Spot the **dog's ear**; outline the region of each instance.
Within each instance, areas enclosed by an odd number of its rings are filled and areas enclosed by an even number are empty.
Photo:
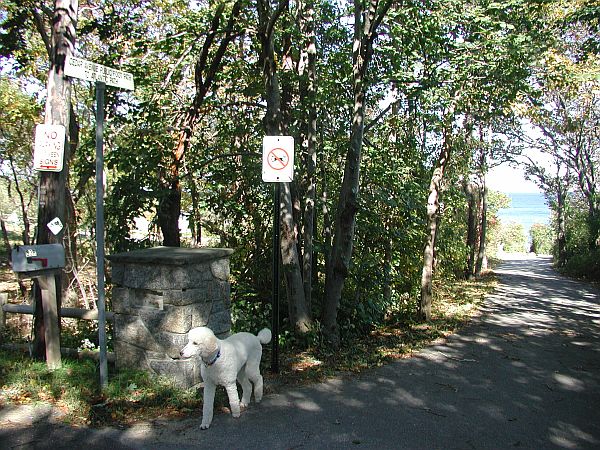
[[[218,344],[216,336],[211,332],[207,339],[207,340],[206,344],[210,352],[216,351],[218,347]]]

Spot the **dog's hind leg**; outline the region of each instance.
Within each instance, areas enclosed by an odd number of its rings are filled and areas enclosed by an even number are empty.
[[[201,425],[201,429],[208,429],[212,421],[213,415],[213,408],[216,386],[215,384],[209,382],[205,382],[203,393],[203,413]]]
[[[252,390],[252,385],[249,380],[244,367],[239,372],[237,377],[237,381],[239,382],[242,387],[242,397],[240,405],[241,409],[247,407],[250,402],[251,398]]]
[[[236,382],[234,380],[233,383],[226,385],[225,387],[228,395],[231,412],[233,417],[236,418],[240,417],[240,403],[237,388]]]
[[[260,359],[257,361],[248,361],[246,365],[246,374],[248,378],[249,378],[253,385],[254,391],[255,402],[259,403],[262,399],[263,395],[263,378],[260,373]]]
[[[260,403],[262,399],[263,395],[263,377],[262,377],[259,372],[253,380],[252,380],[254,387],[254,391],[255,401],[256,403]]]

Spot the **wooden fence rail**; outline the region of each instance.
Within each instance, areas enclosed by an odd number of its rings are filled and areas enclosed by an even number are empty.
[[[75,318],[85,320],[98,320],[98,311],[94,310],[75,308],[61,308],[61,317],[70,318]],[[2,304],[2,311],[6,313],[28,314],[32,315],[34,313],[34,309],[32,305],[24,304],[10,304]],[[114,313],[110,312],[106,312],[106,319],[110,321],[114,320]],[[1,297],[0,302],[2,302]]]
[[[6,318],[5,313],[25,314],[34,315],[34,305],[26,304],[12,304],[8,303],[8,293],[0,293],[0,330],[4,330],[6,323]],[[85,320],[98,320],[98,311],[78,308],[60,308],[61,317],[69,318],[73,318]],[[79,351],[75,349],[64,348],[60,348],[60,352],[64,355],[75,357],[85,357],[95,359],[99,359],[99,353],[90,351]],[[29,348],[27,344],[4,344],[0,346],[5,349],[28,352]],[[114,312],[106,312],[106,321],[114,321]],[[114,362],[114,354],[110,352],[107,356],[109,362]]]

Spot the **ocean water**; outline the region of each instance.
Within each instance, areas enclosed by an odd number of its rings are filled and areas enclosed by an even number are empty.
[[[529,236],[529,230],[532,225],[536,223],[550,225],[551,212],[542,193],[507,193],[511,200],[511,204],[509,208],[503,208],[498,211],[498,216],[502,223],[505,224],[512,222],[520,223],[523,227],[526,235]]]

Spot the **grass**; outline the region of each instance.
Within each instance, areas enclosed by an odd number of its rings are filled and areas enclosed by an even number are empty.
[[[196,391],[178,389],[166,379],[152,376],[144,372],[129,370],[121,371],[110,377],[107,387],[103,392],[99,389],[97,364],[90,360],[76,360],[63,358],[62,368],[51,371],[47,369],[45,362],[32,360],[25,356],[0,350],[0,407],[6,404],[33,404],[43,402],[50,403],[61,411],[64,422],[80,425],[85,424],[96,426],[111,424],[126,425],[137,421],[164,416],[178,416],[189,413],[198,408],[201,403]]]
[[[63,368],[49,372],[44,362],[34,361],[22,355],[0,350],[0,408],[5,404],[28,404],[46,401],[62,411],[64,421],[74,424],[86,424],[94,426],[111,425],[126,426],[138,421],[166,417],[180,417],[192,414],[200,414],[202,401],[200,389],[180,390],[166,379],[153,377],[141,371],[120,371],[116,373],[111,369],[107,388],[103,392],[99,389],[97,363],[90,360],[77,360],[63,359]],[[390,316],[386,324],[371,331],[367,336],[348,341],[335,351],[316,345],[307,349],[284,347],[280,355],[280,373],[274,374],[266,369],[270,361],[270,348],[265,348],[263,359],[266,393],[279,389],[284,385],[316,382],[335,375],[358,372],[382,365],[396,359],[409,357],[414,351],[439,339],[444,338],[466,324],[476,314],[484,298],[495,286],[495,279],[491,274],[479,280],[457,282],[450,285],[436,284],[432,320],[426,323],[418,322],[409,316],[400,314]],[[215,407],[222,409],[227,405],[226,395],[218,389]]]

